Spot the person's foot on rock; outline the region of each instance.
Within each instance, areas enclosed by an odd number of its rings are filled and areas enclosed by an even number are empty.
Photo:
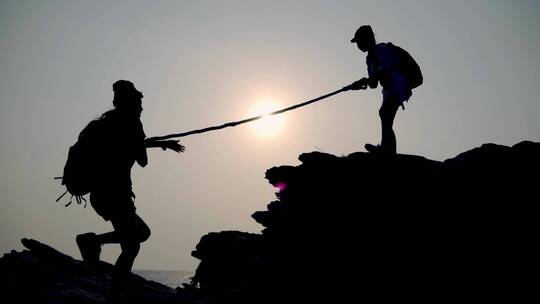
[[[90,264],[95,264],[99,261],[100,257],[101,249],[101,245],[97,242],[95,233],[84,233],[86,234],[81,234],[76,237],[76,241],[80,251],[83,261],[84,261]]]
[[[381,149],[380,145],[375,145],[367,143],[366,145],[365,143],[365,149],[370,153],[377,153],[381,151]]]

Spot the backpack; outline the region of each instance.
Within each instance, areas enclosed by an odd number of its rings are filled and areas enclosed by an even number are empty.
[[[56,177],[56,179],[61,179],[61,184],[66,187],[66,191],[56,200],[57,202],[67,193],[71,194],[71,198],[65,206],[70,206],[74,197],[78,204],[85,203],[84,208],[87,202],[84,196],[92,191],[93,182],[97,177],[99,162],[99,151],[96,150],[99,148],[99,139],[102,132],[102,123],[100,119],[92,121],[81,131],[75,144],[69,148],[67,160],[65,164],[62,177]]]
[[[410,88],[413,89],[419,86],[423,83],[423,77],[419,66],[412,56],[405,50],[398,46],[388,43],[393,47],[398,63],[397,69],[404,75],[408,82]]]

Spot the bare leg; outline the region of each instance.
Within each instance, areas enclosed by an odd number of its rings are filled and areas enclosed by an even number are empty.
[[[400,105],[393,100],[389,99],[389,100],[384,101],[379,111],[379,115],[381,119],[381,128],[382,132],[381,141],[381,149],[383,153],[390,155],[395,155],[397,152],[397,145],[396,138],[395,134],[393,130],[393,124],[395,116]]]
[[[117,296],[125,286],[135,260],[140,250],[140,243],[148,239],[150,235],[150,230],[144,221],[135,213],[132,213],[124,215],[111,219],[115,231],[100,235],[99,237],[102,242],[119,243],[122,251],[115,264],[115,269],[111,289],[111,297]]]
[[[97,235],[96,236],[96,241],[100,244],[111,244],[120,243],[121,239],[120,236],[117,231],[112,231],[110,232],[105,233]]]
[[[136,228],[132,230],[136,239],[140,242],[144,242],[149,238],[150,234],[150,230],[146,224],[139,216],[135,214],[135,220],[134,218],[135,223],[133,224]],[[95,240],[100,244],[121,244],[124,237],[121,233],[116,230],[101,234],[95,236]],[[123,223],[115,224],[121,229],[123,229]],[[131,235],[127,237],[132,237]],[[113,222],[113,226],[115,225]]]

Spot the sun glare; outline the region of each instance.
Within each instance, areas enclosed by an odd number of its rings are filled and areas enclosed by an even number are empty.
[[[251,123],[252,128],[256,134],[262,137],[272,137],[277,135],[281,132],[285,125],[285,117],[282,115],[268,116],[263,117],[260,119]],[[280,109],[280,106],[274,102],[269,100],[263,100],[254,105],[250,111],[250,115],[253,116],[264,115]]]

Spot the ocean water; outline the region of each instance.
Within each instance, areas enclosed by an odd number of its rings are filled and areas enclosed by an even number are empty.
[[[174,271],[152,270],[133,270],[133,273],[137,274],[148,280],[156,281],[157,282],[168,286],[172,288],[175,288],[182,285],[184,283],[189,283],[194,273],[193,271]]]

